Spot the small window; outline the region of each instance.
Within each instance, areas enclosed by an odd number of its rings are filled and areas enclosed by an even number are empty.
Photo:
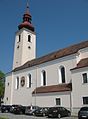
[[[9,83],[8,81],[8,85],[9,87]]]
[[[56,98],[56,105],[61,105],[61,99],[60,98]]]
[[[8,97],[6,99],[8,102]]]
[[[31,83],[32,85],[31,80],[31,73],[29,76],[29,88],[31,88]]]
[[[19,89],[19,77],[17,77],[17,89]]]
[[[41,74],[41,84],[42,86],[46,86],[46,71],[44,69]]]
[[[43,71],[43,85],[46,85],[46,73],[47,72]]]
[[[19,77],[16,77],[16,80],[15,89],[19,89]]]
[[[31,37],[32,36],[28,35],[28,42],[31,42]]]
[[[31,88],[32,86],[32,81],[31,74],[29,74],[27,78],[27,88]]]
[[[19,45],[18,44],[17,49],[19,49]]]
[[[88,104],[88,97],[83,97],[83,102],[84,106],[86,104]]]
[[[21,39],[21,35],[19,35],[19,43]]]
[[[83,83],[88,83],[87,74],[88,73],[84,73],[83,75],[82,73],[83,79]]]
[[[21,40],[21,35],[18,35],[17,38],[17,42],[18,44]]]
[[[63,67],[62,66],[61,70],[62,82],[63,83],[65,83],[65,68]]]
[[[64,66],[60,66],[59,69],[59,83],[66,83],[65,71],[65,67]]]
[[[28,49],[31,49],[30,45],[29,47],[28,45]]]

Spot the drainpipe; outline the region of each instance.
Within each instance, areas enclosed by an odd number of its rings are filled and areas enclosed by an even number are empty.
[[[72,96],[70,91],[70,110],[72,114]]]

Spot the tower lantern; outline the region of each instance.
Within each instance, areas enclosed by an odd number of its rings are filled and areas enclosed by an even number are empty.
[[[28,29],[32,31],[34,31],[34,28],[31,22],[32,20],[32,18],[29,11],[29,5],[27,1],[26,11],[23,16],[23,21],[18,27],[19,30],[23,28],[23,27]]]

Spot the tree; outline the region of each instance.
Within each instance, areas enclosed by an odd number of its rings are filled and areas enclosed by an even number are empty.
[[[0,106],[2,101],[2,100],[4,96],[5,85],[4,82],[5,75],[1,70],[0,73]]]
[[[0,72],[0,80],[4,78],[5,76],[5,75],[1,70]]]

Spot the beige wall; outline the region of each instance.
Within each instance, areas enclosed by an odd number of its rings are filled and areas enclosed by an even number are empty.
[[[82,75],[83,73],[87,73],[88,75],[88,68],[83,68],[76,70],[72,71],[72,88],[73,86],[72,91],[72,104],[74,112],[76,110],[74,109],[78,109],[83,106],[84,106],[83,103],[83,102],[82,98],[86,96],[88,96],[88,84],[87,83],[83,84],[83,80]]]
[[[55,92],[57,93],[53,92],[55,93],[49,93],[45,94],[47,93],[40,94],[36,94],[36,104],[41,107],[45,107],[43,106],[48,107],[56,106],[56,98],[60,98],[61,100],[61,106],[63,106],[70,109],[70,105],[71,106],[69,102],[70,102],[70,92]],[[33,94],[34,103],[35,105],[35,94]]]
[[[8,73],[10,74],[7,74],[7,76],[5,80],[5,89],[4,100],[4,104],[11,104],[12,96],[11,92],[12,94],[11,90],[12,92],[12,73]],[[8,97],[8,101],[7,99]]]

